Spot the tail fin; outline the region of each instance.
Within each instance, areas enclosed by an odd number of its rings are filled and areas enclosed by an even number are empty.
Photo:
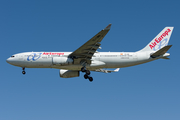
[[[167,46],[171,35],[174,27],[165,27],[151,42],[144,48],[141,50],[140,51],[140,52],[147,51],[157,51],[164,47],[165,46]]]

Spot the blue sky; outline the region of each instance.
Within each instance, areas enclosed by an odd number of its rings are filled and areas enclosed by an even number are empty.
[[[107,120],[111,119],[118,120],[120,119],[125,120],[180,120],[180,84],[179,69],[180,65],[179,60],[179,46],[180,18],[179,14],[180,10],[180,2],[176,0],[153,0],[149,1],[139,0],[113,0],[109,1],[105,0],[98,0],[84,1],[78,0],[58,1],[54,0],[48,1],[33,0],[29,1],[23,0],[9,0],[0,2],[0,46],[1,57],[0,62],[0,119],[3,120],[48,120],[50,119],[57,120],[61,119],[66,120]],[[92,75],[95,80],[91,83],[83,78],[83,74],[77,78],[64,79],[59,77],[59,69],[26,69],[27,74],[22,76],[21,69],[5,62],[7,58],[16,53],[32,51],[74,51],[110,23],[112,23],[111,29],[104,39],[103,39],[100,52],[112,51],[113,52],[124,51],[131,52],[139,50],[145,46],[166,26],[175,26],[169,43],[174,46],[168,51],[171,53],[170,60],[159,60],[144,64],[127,68],[122,68],[118,73],[106,74],[93,72]]]

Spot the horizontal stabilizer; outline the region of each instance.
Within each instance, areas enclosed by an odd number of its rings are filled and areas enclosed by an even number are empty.
[[[118,68],[114,70],[111,70],[99,69],[94,70],[94,71],[99,72],[109,73],[114,72],[118,72],[120,68]]]
[[[169,60],[171,58],[165,57],[160,58],[163,59]]]
[[[152,54],[151,57],[154,58],[158,57],[165,54],[172,46],[173,45],[169,45],[167,46],[166,46]]]

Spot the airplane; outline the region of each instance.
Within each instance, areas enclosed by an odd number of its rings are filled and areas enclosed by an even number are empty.
[[[101,49],[101,42],[110,29],[111,28],[111,24],[110,24],[102,30],[80,47],[73,52],[26,52],[15,54],[8,58],[6,61],[8,63],[15,66],[22,67],[22,74],[26,74],[25,69],[26,68],[51,68],[60,69],[59,74],[61,78],[66,78],[79,77],[80,73],[81,72],[85,73],[84,78],[89,80],[91,82],[93,81],[93,77],[90,76],[91,72],[89,71],[101,72],[105,73],[118,72],[120,68],[128,67],[145,63],[159,59],[169,59],[170,54],[166,52],[170,49],[172,45],[168,45],[169,40],[174,27],[166,27],[148,44],[142,49],[138,51],[134,52],[98,52],[97,49]],[[117,68],[114,70],[107,70],[107,68]]]

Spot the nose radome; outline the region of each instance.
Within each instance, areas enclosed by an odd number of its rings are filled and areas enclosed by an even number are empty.
[[[10,58],[9,58],[5,61],[8,63],[10,63]]]

